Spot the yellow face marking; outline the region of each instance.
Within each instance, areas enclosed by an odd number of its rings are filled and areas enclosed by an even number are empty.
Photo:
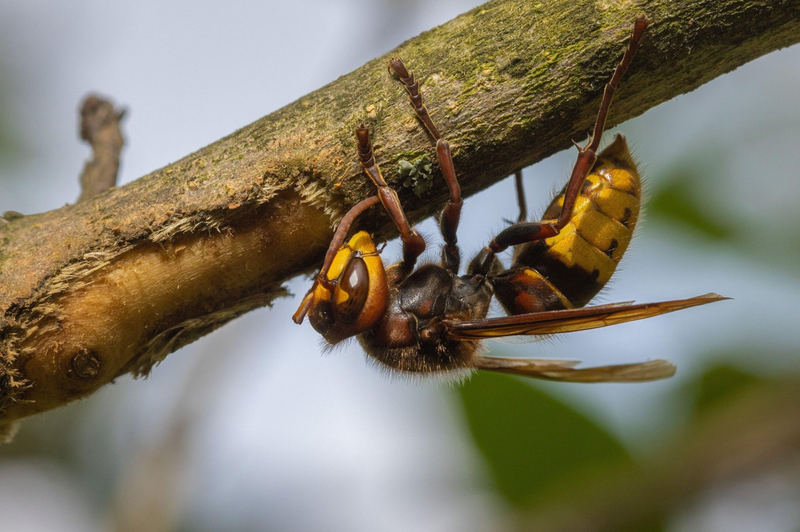
[[[338,251],[327,274],[327,278],[332,281],[339,278],[349,260],[351,255],[355,252],[360,252],[364,255],[377,255],[377,251],[371,238],[367,232],[363,231],[359,231]]]
[[[377,278],[373,279],[373,271],[383,270],[380,258],[369,234],[363,230],[353,236],[337,253],[326,276],[331,281],[337,280],[342,274],[344,269],[353,253],[361,252],[370,272],[370,282],[379,280]],[[330,290],[317,283],[312,293],[305,297],[313,297],[316,303],[333,301],[333,295]],[[337,290],[335,303],[339,304],[349,300],[349,296],[344,290]]]
[[[347,338],[364,332],[377,323],[386,312],[389,291],[384,267],[377,250],[368,233],[361,231],[352,236],[336,253],[326,274],[332,288],[326,288],[317,280],[295,315],[295,322],[308,313],[313,325],[330,343],[335,344]],[[344,275],[355,276],[345,280]],[[332,315],[326,312],[333,311]]]
[[[343,304],[345,302],[351,297],[345,290],[339,289],[334,292],[335,295],[334,302],[337,305]]]

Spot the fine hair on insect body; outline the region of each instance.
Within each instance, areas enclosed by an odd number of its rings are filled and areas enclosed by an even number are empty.
[[[354,335],[371,358],[387,368],[411,375],[462,375],[473,370],[488,370],[551,380],[578,382],[637,382],[671,377],[676,367],[666,360],[583,368],[571,360],[504,358],[484,355],[480,342],[497,337],[550,335],[591,329],[645,318],[725,299],[713,293],[687,299],[641,304],[626,303],[586,306],[609,281],[631,240],[641,208],[641,180],[624,136],[617,135],[605,150],[598,151],[613,95],[628,67],[650,21],[644,16],[637,17],[628,45],[604,92],[592,135],[585,146],[578,146],[578,156],[567,184],[552,200],[539,221],[528,221],[519,171],[515,178],[520,213],[517,221],[498,233],[469,263],[464,274],[459,275],[461,260],[457,236],[463,202],[450,147],[428,112],[417,80],[400,58],[390,59],[389,68],[404,88],[415,114],[435,142],[437,160],[450,195],[438,218],[443,242],[440,263],[416,265],[427,244],[409,222],[396,192],[387,184],[374,157],[369,128],[363,124],[356,129],[357,153],[361,166],[377,188],[377,194],[359,202],[342,218],[327,252],[323,265],[293,318],[299,325],[307,315],[313,327],[332,346]],[[379,202],[399,231],[404,255],[400,261],[386,267],[369,233],[360,230],[348,239],[348,230],[359,215]],[[486,318],[492,300],[497,299],[508,316]],[[506,268],[496,256],[512,247],[512,264]]]

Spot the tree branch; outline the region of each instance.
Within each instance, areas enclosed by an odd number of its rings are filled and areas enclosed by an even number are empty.
[[[115,186],[120,162],[120,153],[124,143],[120,128],[120,122],[124,115],[124,111],[116,111],[112,103],[91,94],[84,101],[81,107],[81,118],[80,137],[92,146],[93,158],[86,162],[80,178],[82,192],[78,201],[83,201]]]
[[[85,395],[126,372],[142,375],[169,353],[244,312],[266,304],[284,292],[280,283],[319,264],[332,234],[330,222],[372,192],[355,156],[353,131],[362,120],[372,125],[378,158],[414,222],[430,215],[444,204],[447,189],[440,178],[428,194],[418,198],[397,179],[398,161],[428,154],[433,160],[433,146],[410,112],[401,88],[386,73],[387,54],[284,108],[175,163],[131,183],[54,211],[0,222],[0,420],[9,421],[58,406]],[[430,111],[451,144],[465,195],[473,194],[518,169],[566,147],[590,129],[601,92],[623,49],[635,15],[645,13],[654,21],[612,108],[609,126],[624,121],[766,53],[800,40],[800,0],[721,0],[717,2],[646,0],[637,3],[619,2],[498,0],[487,4],[401,45],[396,51],[421,77]],[[388,219],[376,209],[360,222],[384,238],[393,235]]]

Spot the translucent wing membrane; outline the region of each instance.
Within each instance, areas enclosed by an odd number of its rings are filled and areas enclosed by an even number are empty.
[[[656,360],[640,363],[581,368],[574,368],[579,362],[538,359],[518,359],[491,357],[477,357],[475,368],[553,381],[590,383],[595,382],[643,382],[668,378],[674,375],[676,368],[672,363],[664,360]]]
[[[587,330],[643,319],[671,312],[722,300],[729,299],[714,293],[711,293],[687,299],[643,304],[620,303],[563,310],[523,314],[478,320],[462,321],[447,319],[442,321],[450,338],[461,340],[476,340],[518,335],[546,335]]]

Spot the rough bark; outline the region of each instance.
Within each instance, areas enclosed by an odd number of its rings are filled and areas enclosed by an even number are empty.
[[[179,161],[131,183],[61,209],[32,216],[0,218],[0,421],[10,421],[58,406],[85,395],[127,371],[140,376],[169,353],[247,311],[266,304],[284,292],[282,282],[319,264],[330,238],[332,222],[356,202],[374,193],[360,170],[354,150],[353,130],[362,120],[373,128],[378,160],[414,222],[432,214],[442,205],[447,191],[439,178],[432,190],[417,198],[397,177],[398,162],[427,154],[433,159],[433,145],[411,113],[401,87],[386,72],[387,54],[284,108]],[[400,54],[422,80],[431,113],[454,148],[455,163],[467,196],[585,136],[591,127],[603,87],[622,52],[635,15],[645,13],[654,21],[612,108],[609,125],[624,121],[764,54],[800,41],[800,0],[720,0],[712,3],[692,0],[597,1],[573,0],[495,0],[399,46],[392,54]],[[377,208],[359,222],[384,238],[392,235],[392,227]]]

